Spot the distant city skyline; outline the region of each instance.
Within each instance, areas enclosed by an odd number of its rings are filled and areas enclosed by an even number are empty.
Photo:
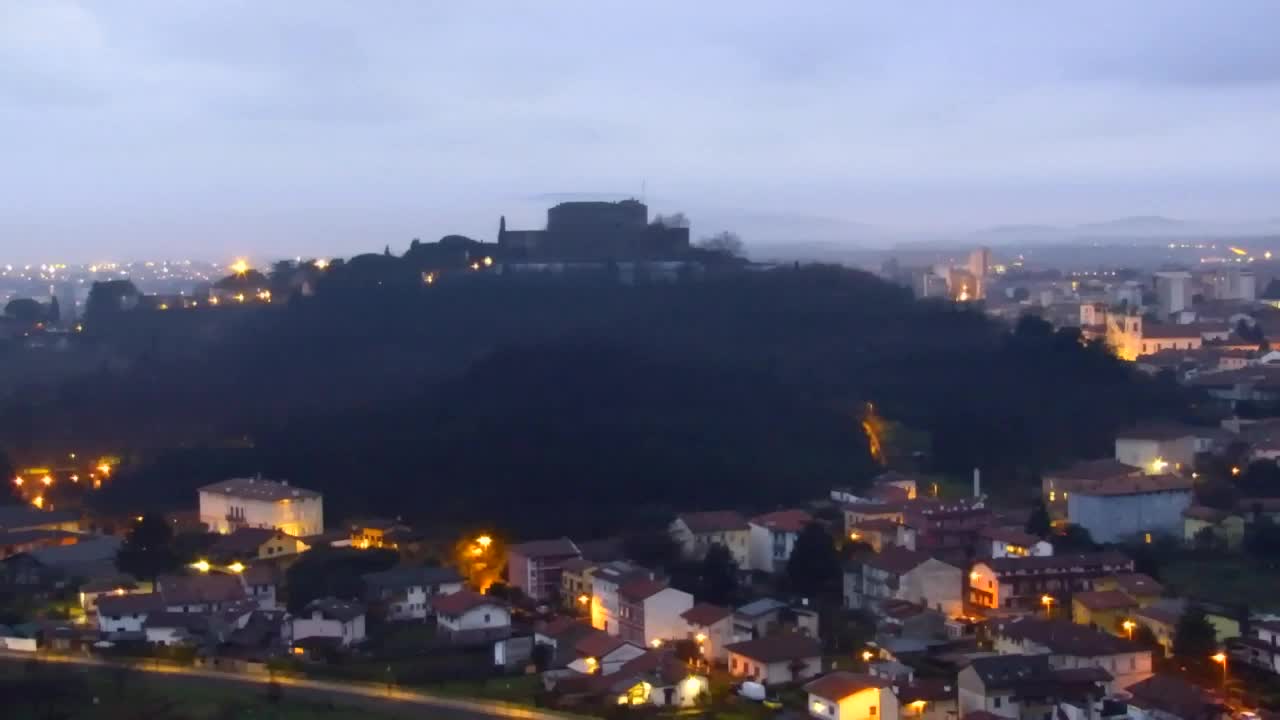
[[[1280,50],[1270,30],[1280,25],[1280,4],[1243,0],[1224,8],[1204,2],[1084,3],[1044,6],[997,2],[896,4],[648,3],[642,7],[607,0],[475,5],[439,2],[317,0],[305,6],[206,1],[103,4],[62,0],[0,0],[0,105],[4,110],[0,201],[0,263],[345,256],[457,233],[492,242],[500,214],[516,227],[538,227],[556,198],[645,196],[654,213],[686,212],[695,238],[729,228],[752,246],[836,242],[875,247],[917,238],[972,243],[975,230],[1008,225],[1072,226],[1146,215],[1193,221],[1210,231],[1280,228],[1274,192],[1280,187]]]

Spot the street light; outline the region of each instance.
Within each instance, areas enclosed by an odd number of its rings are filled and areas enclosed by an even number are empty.
[[[492,543],[492,538],[487,535],[481,535],[476,539],[476,543],[483,548],[487,550]]]
[[[1122,623],[1122,628],[1127,632],[1128,638],[1131,642],[1133,639],[1133,632],[1137,624],[1130,620],[1124,620]]]
[[[1211,660],[1221,665],[1222,667],[1222,685],[1225,692],[1227,685],[1228,659],[1226,654],[1222,652],[1218,652],[1210,657]]]
[[[192,563],[191,567],[197,570],[202,573],[207,573],[210,569],[210,563],[206,560],[202,560],[204,559]]]
[[[1044,594],[1041,599],[1041,603],[1045,606],[1046,613],[1046,617],[1051,617],[1052,610],[1052,606],[1054,602],[1054,598],[1048,594]]]
[[[869,650],[865,650],[861,653],[861,657],[863,661],[869,663],[875,655]]]

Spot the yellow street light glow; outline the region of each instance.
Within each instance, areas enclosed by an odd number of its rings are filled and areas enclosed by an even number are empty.
[[[210,571],[210,563],[206,560],[203,559],[191,564],[191,567],[202,573]]]
[[[44,505],[44,499],[42,495],[36,497],[32,500],[32,504],[38,508],[43,509]]]
[[[237,561],[226,567],[232,573],[238,574],[243,572],[245,568],[243,564]]]
[[[484,266],[489,267],[493,265],[493,260],[491,256],[487,256],[483,258],[483,262]]]
[[[874,655],[870,650],[865,650],[861,653],[861,657],[864,662],[870,662]]]
[[[660,648],[662,645],[662,640],[655,637],[650,643],[653,648]]]
[[[970,575],[970,579],[973,580],[977,580],[981,577],[980,573],[975,570],[976,571],[971,571]]]
[[[14,485],[18,487],[22,486],[25,480],[20,476],[16,476],[13,480]]]
[[[119,587],[114,589],[113,594],[117,596],[122,596],[125,594],[125,590]]]
[[[230,269],[237,275],[243,275],[247,273],[250,267],[246,260],[242,258],[238,258],[230,265]]]
[[[476,543],[481,547],[486,549],[489,548],[492,543],[492,538],[487,535],[483,535],[476,538]]]
[[[53,482],[52,476],[46,475],[41,478],[41,482],[46,486],[50,486]]]
[[[1161,457],[1157,457],[1151,461],[1150,467],[1152,474],[1161,474],[1168,466],[1168,462]]]
[[[1219,652],[1213,655],[1212,655],[1210,659],[1217,663],[1221,664],[1225,664],[1227,660],[1227,656],[1221,652]]]
[[[323,270],[327,269],[330,264],[330,260],[323,258],[319,258],[313,261],[313,265],[316,269]]]
[[[850,535],[850,539],[855,541],[859,540],[861,536],[860,533],[856,532],[851,532]]]
[[[1272,258],[1272,254],[1269,250],[1264,252],[1264,259],[1270,260]]]
[[[70,477],[71,480],[78,483],[79,479],[79,478],[78,474],[72,474]]]
[[[215,306],[220,302],[219,298],[215,297],[210,297],[208,301],[210,305],[214,305]]]
[[[1247,256],[1248,252],[1247,251],[1237,247],[1229,246],[1229,251],[1238,256]]]
[[[578,596],[577,601],[579,604],[584,605],[588,604],[590,600],[586,594],[582,594]]]
[[[100,472],[105,476],[109,475],[112,470],[112,466],[109,464],[104,462],[99,464],[96,469]]]
[[[700,644],[706,642],[707,638],[706,634],[702,633],[697,633],[695,636],[695,640]]]

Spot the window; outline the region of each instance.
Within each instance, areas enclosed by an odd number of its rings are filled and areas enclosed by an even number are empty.
[[[489,613],[485,613],[483,617],[483,622],[487,625],[490,621],[490,615]]]
[[[1002,702],[1002,698],[998,696],[993,698],[993,707],[999,709],[997,708],[1001,708]]]
[[[873,705],[869,707],[868,713],[870,717],[875,717],[877,714],[877,706]]]

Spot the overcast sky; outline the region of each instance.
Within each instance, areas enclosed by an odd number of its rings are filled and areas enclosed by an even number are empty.
[[[639,195],[644,188],[653,211],[687,211],[699,235],[730,227],[751,241],[866,239],[865,225],[900,230],[957,231],[1005,223],[1074,223],[1145,214],[1216,220],[1250,220],[1280,216],[1280,1],[995,2],[664,0],[401,0],[0,0],[0,259],[58,260],[344,254],[457,232],[492,241],[501,213],[512,227],[541,227],[545,205],[576,194]]]

